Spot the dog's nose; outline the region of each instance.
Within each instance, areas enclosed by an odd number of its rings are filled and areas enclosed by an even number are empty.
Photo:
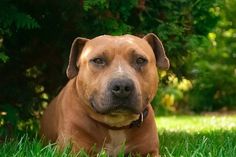
[[[116,80],[112,80],[111,85],[111,91],[114,96],[121,98],[125,98],[129,97],[134,89],[134,84],[132,80],[130,79],[114,79]]]

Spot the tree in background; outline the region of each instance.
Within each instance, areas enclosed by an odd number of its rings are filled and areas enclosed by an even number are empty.
[[[236,91],[236,42],[236,21],[234,17],[233,17],[236,13],[236,2],[227,0],[224,6],[212,8],[210,11],[221,18],[221,19],[213,30],[208,34],[208,38],[210,42],[207,49],[203,49],[197,53],[192,53],[191,60],[191,67],[189,66],[193,75],[193,87],[189,94],[189,104],[191,108],[198,112],[203,111],[209,111],[222,109],[225,110],[235,107],[236,103],[235,99]]]
[[[226,3],[215,0],[207,1],[185,0],[165,0],[159,1],[143,0],[115,1],[101,0],[72,0],[68,1],[64,0],[59,1],[53,0],[48,1],[42,0],[35,1],[29,0],[20,1],[14,0],[1,0],[0,5],[0,76],[0,135],[7,134],[6,132],[17,130],[28,131],[37,129],[35,118],[38,118],[53,96],[55,96],[60,89],[66,82],[65,71],[68,59],[70,46],[74,38],[78,36],[91,38],[103,34],[119,35],[129,33],[136,35],[141,36],[149,32],[153,32],[158,35],[163,42],[168,55],[171,61],[171,68],[170,73],[161,72],[162,80],[161,89],[153,103],[155,107],[161,102],[162,106],[168,106],[175,109],[182,104],[189,106],[188,101],[193,100],[194,96],[194,90],[198,88],[198,77],[204,73],[198,65],[203,65],[199,62],[205,58],[198,58],[216,46],[208,46],[213,42],[212,38],[208,39],[208,34],[213,32],[213,30],[223,28],[218,26],[223,17],[221,13],[217,14],[217,8],[224,9]],[[192,90],[187,99],[185,95],[189,90],[192,85]],[[222,42],[223,46],[227,48],[227,43]],[[191,108],[196,109],[194,103]],[[188,80],[194,80],[193,84]]]

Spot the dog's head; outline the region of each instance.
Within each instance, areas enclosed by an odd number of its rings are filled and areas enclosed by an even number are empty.
[[[78,90],[84,90],[79,92],[81,97],[85,103],[93,110],[94,114],[107,115],[133,115],[141,113],[154,97],[155,96],[158,84],[158,80],[157,69],[169,69],[169,61],[165,54],[165,53],[162,43],[156,35],[151,33],[141,38],[132,35],[114,36],[103,35],[90,40],[83,38],[76,38],[73,43],[71,49],[68,68],[67,69],[67,75],[69,79],[75,78],[78,86]]]

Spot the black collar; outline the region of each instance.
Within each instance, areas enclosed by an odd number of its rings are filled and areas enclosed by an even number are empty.
[[[129,128],[138,127],[140,127],[142,124],[144,120],[147,116],[148,115],[148,111],[147,106],[142,113],[141,112],[138,120],[132,122],[129,126]]]
[[[143,111],[141,114],[140,112],[139,119],[132,122],[129,125],[120,127],[110,126],[106,124],[102,123],[101,124],[105,127],[112,130],[120,130],[124,129],[137,128],[141,126],[145,118],[147,117],[148,113],[148,107],[146,107]]]

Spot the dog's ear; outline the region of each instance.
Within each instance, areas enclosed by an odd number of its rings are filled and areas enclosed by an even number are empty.
[[[157,64],[157,67],[163,70],[168,70],[170,65],[169,60],[166,55],[165,52],[163,45],[161,41],[155,34],[151,33],[150,33],[146,35],[142,38],[147,41],[153,50],[153,52],[154,52]]]
[[[79,68],[77,67],[76,63],[78,58],[79,58],[83,48],[85,44],[89,39],[78,37],[73,41],[71,48],[70,53],[68,66],[66,72],[68,78],[71,79],[77,75],[78,73]]]

